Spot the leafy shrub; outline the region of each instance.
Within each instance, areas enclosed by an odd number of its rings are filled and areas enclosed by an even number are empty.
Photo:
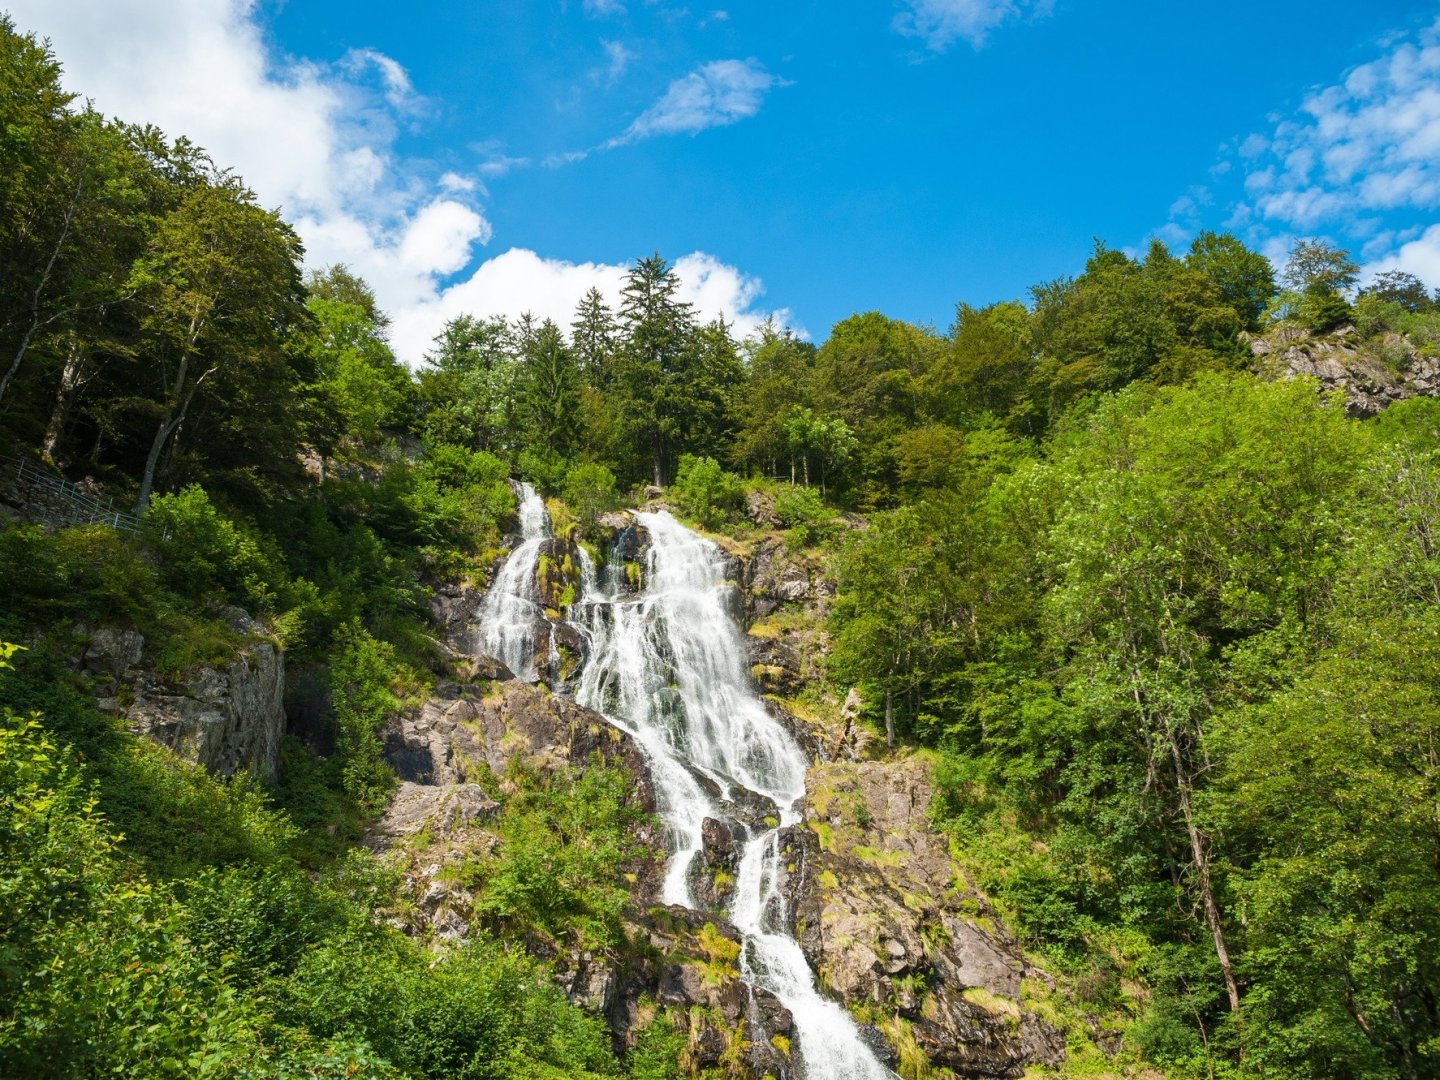
[[[733,516],[744,505],[744,487],[741,478],[724,470],[713,458],[682,455],[672,491],[681,511],[707,528],[718,528]]]
[[[613,1075],[613,1060],[604,1023],[569,1006],[560,990],[541,978],[535,963],[521,954],[492,945],[476,944],[434,957],[423,946],[397,934],[369,929],[334,939],[307,954],[288,983],[285,1006],[291,1020],[323,1036],[364,1040],[410,1075],[475,1080],[504,1080],[512,1078]]]
[[[330,682],[337,729],[336,753],[341,762],[343,789],[371,811],[378,813],[395,784],[394,774],[384,762],[378,730],[398,704],[390,688],[395,678],[394,649],[386,643],[378,641],[362,628],[356,619],[340,627],[336,635],[330,673]]]
[[[787,485],[778,490],[774,499],[775,511],[783,525],[787,527],[787,543],[793,548],[807,547],[824,541],[833,535],[833,516],[814,489]]]
[[[203,599],[215,595],[255,611],[274,611],[278,592],[288,580],[279,558],[263,550],[255,535],[220,514],[201,487],[192,484],[178,493],[158,496],[151,501],[145,520],[148,538],[159,560],[163,584],[182,595]]]
[[[567,470],[561,489],[561,496],[587,531],[593,529],[599,516],[617,505],[615,475],[604,465],[588,462],[576,462]]]
[[[557,452],[548,448],[529,448],[521,452],[517,459],[517,471],[522,478],[535,486],[537,490],[546,495],[558,493],[564,483],[567,471],[567,461]]]
[[[628,772],[596,762],[577,774],[552,775],[545,787],[538,777],[515,765],[507,778],[519,789],[506,804],[499,829],[503,843],[494,855],[474,861],[467,867],[467,876],[480,890],[478,909],[517,934],[540,934],[560,942],[572,936],[585,948],[613,947],[621,938],[621,912],[630,892],[623,866],[642,852],[632,837],[642,814],[626,800],[632,785]]]

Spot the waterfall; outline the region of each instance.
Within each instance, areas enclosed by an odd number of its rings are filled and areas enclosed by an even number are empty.
[[[569,616],[587,632],[590,648],[575,697],[635,738],[647,755],[672,853],[661,892],[664,902],[695,907],[689,881],[692,863],[702,847],[702,823],[707,816],[735,823],[734,805],[749,792],[768,800],[781,827],[800,821],[796,805],[805,793],[806,758],[794,740],[767,712],[749,680],[743,640],[726,604],[729,593],[723,560],[715,546],[660,512],[634,515],[651,538],[641,592],[629,594],[617,565],[603,584],[588,559],[582,559],[582,593]],[[781,882],[779,827],[750,826],[730,907],[732,920],[744,936],[741,967],[744,979],[773,993],[795,1017],[802,1074],[807,1080],[889,1080],[894,1075],[879,1063],[842,1007],[820,995],[799,944],[790,936]]]
[[[521,542],[510,554],[498,572],[479,608],[478,652],[499,660],[520,680],[536,682],[535,657],[536,628],[545,621],[543,609],[538,602],[535,579],[540,547],[549,534],[549,521],[543,500],[529,483],[516,482]]]

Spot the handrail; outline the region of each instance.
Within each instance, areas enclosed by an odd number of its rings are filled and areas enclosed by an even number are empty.
[[[142,527],[141,519],[135,515],[115,508],[113,498],[103,501],[86,492],[77,484],[21,455],[0,456],[0,461],[19,483],[27,483],[59,496],[64,502],[64,513],[59,515],[63,523],[74,525],[103,524],[120,531],[139,532]]]

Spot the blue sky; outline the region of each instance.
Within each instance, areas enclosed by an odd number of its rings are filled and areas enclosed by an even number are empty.
[[[396,317],[396,350],[415,361],[443,319],[462,310],[563,316],[591,283],[613,295],[627,261],[655,250],[678,262],[690,298],[747,330],[771,311],[821,340],[835,320],[866,309],[944,328],[957,303],[1022,297],[1033,283],[1080,269],[1094,238],[1135,250],[1156,234],[1180,246],[1199,228],[1228,228],[1278,258],[1295,236],[1322,235],[1351,248],[1369,268],[1400,265],[1440,284],[1440,5],[1377,0],[1364,6],[1318,2],[1173,4],[1091,0],[877,0],[873,2],[699,5],[643,0],[398,5],[357,0],[10,0],[18,24],[50,36],[71,83],[106,111],[193,135],[297,221],[315,263],[344,259],[370,278]]]

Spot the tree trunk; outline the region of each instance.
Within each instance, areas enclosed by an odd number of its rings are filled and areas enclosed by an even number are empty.
[[[77,182],[75,193],[64,215],[61,230],[32,296],[30,308],[30,323],[21,338],[12,362],[0,382],[0,401],[2,401],[23,360],[33,336],[47,320],[42,320],[40,313],[41,300],[48,285],[56,263],[68,237],[84,186],[83,178]]]
[[[893,692],[893,690],[887,687],[885,702],[885,722],[887,750],[893,750],[894,744]]]
[[[808,464],[808,454],[802,456],[802,461],[804,485],[807,489],[810,485],[810,482]]]
[[[81,384],[87,353],[77,338],[72,338],[66,357],[55,401],[42,444],[42,449],[45,456],[53,461],[65,432],[76,393]]]
[[[155,472],[165,444],[180,423],[194,391],[194,387],[181,399],[189,364],[190,354],[187,349],[182,354],[175,381],[168,398],[168,407],[160,423],[147,456],[142,476],[140,491],[133,511],[138,515],[144,514],[153,490]]]
[[[664,487],[664,478],[662,466],[662,437],[657,431],[652,438],[653,468],[654,483],[656,487]]]
[[[1168,740],[1176,774],[1178,798],[1189,839],[1192,858],[1197,874],[1206,921],[1212,935],[1215,950],[1225,983],[1230,1005],[1238,1033],[1241,1023],[1241,1000],[1224,936],[1219,909],[1215,901],[1211,884],[1209,864],[1202,837],[1194,820],[1191,799],[1191,786],[1183,764],[1183,757],[1178,743],[1172,732]]]

